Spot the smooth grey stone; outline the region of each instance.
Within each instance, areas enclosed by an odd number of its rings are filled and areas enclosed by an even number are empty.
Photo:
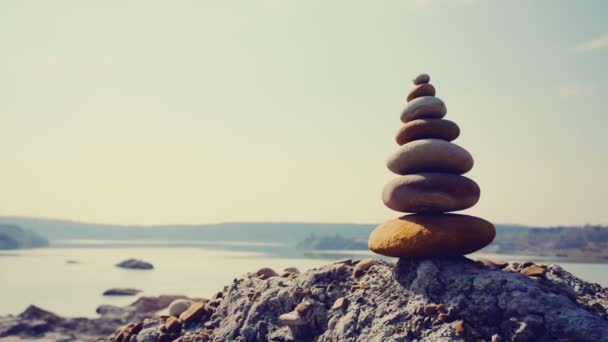
[[[414,84],[417,85],[428,83],[430,82],[430,77],[429,75],[425,73],[422,73],[418,75],[413,81]]]
[[[466,177],[458,175],[443,173],[422,173],[402,176],[394,179],[385,186],[383,192],[383,201],[387,207],[396,211],[407,213],[436,214],[467,209],[473,206],[478,202],[480,195],[480,188],[474,181]]]
[[[431,96],[424,96],[411,100],[406,106],[401,115],[401,121],[405,123],[413,120],[425,118],[441,118],[445,116],[447,112],[447,108],[444,102],[437,97]]]
[[[399,147],[389,158],[387,162],[388,169],[397,174],[401,175],[426,172],[437,172],[459,174],[463,174],[471,170],[474,164],[473,157],[463,148],[455,144],[446,141],[435,139],[422,139],[407,143]]]

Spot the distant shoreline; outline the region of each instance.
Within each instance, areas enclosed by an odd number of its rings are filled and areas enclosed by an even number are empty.
[[[85,249],[94,248],[122,248],[126,247],[141,248],[196,248],[201,247],[232,251],[240,251],[280,257],[305,257],[337,259],[348,257],[358,258],[373,257],[378,257],[370,252],[367,248],[351,249],[312,249],[293,243],[255,242],[241,241],[186,240],[179,240],[171,241],[154,239],[146,240],[87,240],[87,241],[64,239],[60,240],[51,240],[48,247],[41,247],[27,248],[28,250],[45,249],[81,248]],[[528,260],[532,259],[540,262],[555,263],[575,263],[608,264],[608,259],[602,258],[593,258],[567,257],[529,253],[519,253],[498,251],[491,245],[477,253],[469,255],[473,258],[481,257],[493,260],[512,261]],[[16,256],[19,250],[0,250],[0,257],[12,255]]]

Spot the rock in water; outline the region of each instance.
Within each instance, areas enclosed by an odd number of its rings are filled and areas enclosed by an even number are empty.
[[[445,116],[447,112],[447,108],[442,100],[436,97],[428,96],[424,96],[415,99],[408,103],[401,115],[401,121],[405,123],[418,119],[425,118],[441,118]]]
[[[472,169],[474,162],[472,156],[463,148],[455,144],[441,140],[433,139],[422,139],[413,141],[399,147],[389,158],[387,162],[388,169],[397,174],[402,175],[415,173],[432,172],[439,172],[459,174],[464,174]]]
[[[456,214],[430,215],[414,214],[387,221],[376,228],[369,237],[368,243],[370,250],[379,254],[392,257],[422,257],[445,256],[457,256],[471,253],[488,245],[495,238],[495,228],[491,223],[477,217]]]
[[[104,292],[103,295],[106,296],[133,296],[141,292],[142,291],[138,289],[128,288],[112,288],[114,289],[109,289]]]
[[[396,178],[387,184],[383,191],[383,200],[385,205],[391,209],[401,212],[434,214],[467,209],[475,205],[479,199],[480,195],[480,190],[477,184],[469,178],[458,175],[443,173],[423,173],[403,176]]]
[[[399,145],[403,145],[411,141],[423,139],[436,139],[448,141],[456,140],[460,133],[460,129],[454,122],[443,119],[417,119],[404,124],[397,133],[395,140]]]
[[[133,259],[128,259],[116,264],[117,267],[130,269],[134,269],[149,270],[154,268],[152,264],[142,260],[135,259],[131,258]]]

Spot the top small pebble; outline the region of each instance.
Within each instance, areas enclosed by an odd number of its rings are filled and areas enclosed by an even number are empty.
[[[419,75],[413,80],[414,85],[416,85],[425,84],[430,82],[430,76],[427,74],[423,73]]]

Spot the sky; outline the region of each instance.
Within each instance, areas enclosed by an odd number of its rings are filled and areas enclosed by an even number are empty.
[[[454,142],[471,152],[476,166],[466,175],[481,185],[480,203],[465,212],[494,222],[536,225],[608,224],[608,114],[605,107],[608,90],[608,9],[607,1],[385,0],[277,0],[157,1],[151,0],[55,1],[5,0],[0,5],[0,215],[51,217],[93,222],[135,224],[203,223],[243,221],[285,221],[379,223],[400,215],[382,205],[381,190],[393,176],[386,168],[386,159],[397,147],[393,137],[401,124],[399,117],[414,76],[426,71],[448,109],[447,118],[461,126],[461,136]]]

